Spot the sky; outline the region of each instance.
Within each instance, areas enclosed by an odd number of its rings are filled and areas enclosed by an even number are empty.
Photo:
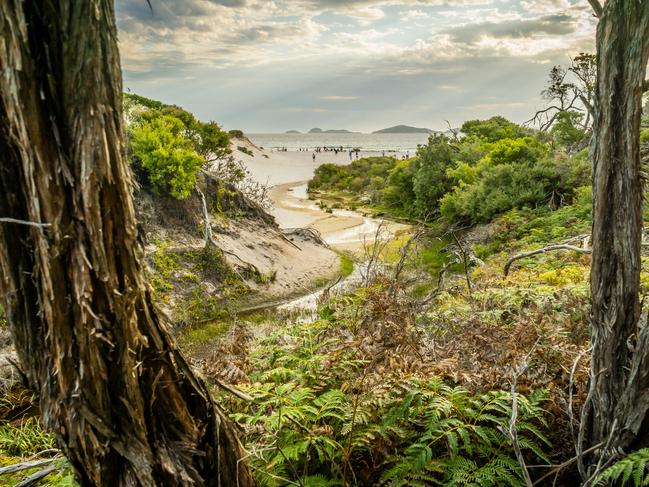
[[[552,65],[567,65],[578,52],[593,52],[596,23],[587,0],[229,0],[151,0],[152,10],[145,0],[115,0],[125,90],[184,107],[203,120],[214,120],[227,129],[241,129],[249,133],[272,133],[290,130],[308,131],[312,127],[368,132],[399,124],[445,130],[448,123],[455,128],[464,121],[498,114],[520,123],[530,118],[543,104],[540,94]]]

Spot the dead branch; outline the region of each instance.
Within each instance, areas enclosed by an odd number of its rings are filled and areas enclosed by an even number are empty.
[[[320,233],[316,229],[308,227],[299,228],[283,229],[282,232],[286,235],[295,235],[299,236],[303,238],[312,240],[317,243],[328,248],[329,246]]]
[[[0,223],[11,223],[35,227],[40,228],[44,228],[51,227],[52,224],[48,223],[44,223],[34,222],[16,219],[8,217],[0,217]]]
[[[235,253],[224,249],[220,249],[223,253],[231,256],[235,258],[242,263],[245,268],[251,269],[260,276],[262,273],[255,265],[244,260]]]
[[[423,228],[418,228],[416,232],[411,236],[404,246],[402,246],[400,253],[400,258],[397,264],[393,275],[393,279],[395,282],[399,280],[400,275],[405,267],[405,263],[408,255],[413,244],[414,244],[428,231]]]
[[[215,382],[217,386],[218,386],[226,391],[247,402],[253,402],[254,398],[240,390],[229,384],[227,384],[215,378],[210,379]]]
[[[509,423],[509,428],[506,433],[510,440],[522,472],[526,487],[534,487],[518,440],[516,424],[518,412],[517,389],[517,382],[519,377],[526,372],[529,366],[529,359],[534,352],[540,340],[540,336],[530,350],[515,369],[512,372],[511,392],[512,400],[512,411]]]
[[[201,198],[202,204],[204,223],[205,246],[213,245],[216,246],[216,244],[213,238],[212,230],[209,218],[209,213],[207,207],[206,199],[204,194],[197,186],[195,189]]]
[[[552,251],[559,250],[567,250],[572,251],[583,254],[590,254],[592,250],[567,244],[554,244],[538,249],[528,252],[521,253],[513,256],[505,263],[504,268],[504,274],[506,277],[509,273],[511,265],[518,260],[540,254],[545,253]]]
[[[57,465],[52,465],[45,468],[31,475],[15,485],[15,487],[29,487],[36,484],[38,482],[52,473],[58,469]]]
[[[0,476],[24,470],[46,466],[50,464],[55,460],[61,457],[55,457],[47,459],[30,461],[28,461],[19,463],[0,468]]]
[[[560,464],[556,465],[548,466],[543,465],[542,467],[547,467],[553,469],[548,472],[536,480],[533,484],[535,486],[541,484],[544,480],[553,475],[557,474],[562,470],[577,462],[580,457],[576,456],[570,459],[565,461]],[[604,443],[602,442],[584,451],[583,455],[590,453],[601,447]]]
[[[301,248],[287,237],[284,233],[280,231],[280,234],[281,238],[291,245],[297,249],[297,250],[302,251],[302,248]]]
[[[380,257],[388,242],[383,236],[386,229],[386,223],[382,220],[377,227],[371,245],[364,237],[364,252],[365,256],[364,261],[366,262],[365,271],[361,271],[361,275],[364,283],[366,286],[370,281],[374,274],[374,267],[378,265]]]

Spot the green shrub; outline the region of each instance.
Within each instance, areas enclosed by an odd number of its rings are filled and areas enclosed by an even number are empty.
[[[184,199],[189,195],[196,182],[198,172],[205,160],[195,152],[192,141],[183,135],[184,125],[182,121],[177,118],[167,115],[163,115],[144,122],[132,128],[130,142],[132,154],[135,160],[144,170],[148,181],[156,192],[170,195],[178,199]]]

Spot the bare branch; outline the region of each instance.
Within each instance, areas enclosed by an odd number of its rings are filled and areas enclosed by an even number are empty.
[[[34,222],[16,219],[8,217],[0,217],[0,223],[12,223],[24,225],[31,226],[39,228],[44,228],[51,227],[51,223],[44,223]]]
[[[535,486],[541,484],[544,480],[553,475],[557,475],[560,471],[566,468],[576,462],[580,457],[576,456],[558,465],[554,466],[546,466],[553,469],[548,472],[541,477],[534,481],[533,485]],[[598,444],[593,446],[588,449],[583,451],[583,455],[589,454],[604,445],[604,441]]]
[[[592,105],[586,98],[584,95],[579,95],[580,99],[582,103],[586,108],[588,112],[588,114],[592,117],[594,117],[594,109]]]
[[[603,12],[603,8],[599,1],[600,0],[588,0],[594,12],[596,17],[601,17],[601,16]]]
[[[57,470],[59,469],[56,465],[52,465],[45,468],[31,475],[15,485],[15,487],[28,487],[34,485],[39,481],[46,477]]]
[[[523,375],[529,367],[529,361],[537,346],[541,338],[539,337],[530,350],[517,366],[512,371],[511,391],[512,403],[512,410],[509,423],[509,429],[504,431],[510,440],[522,472],[526,487],[533,487],[533,483],[530,476],[518,439],[516,423],[518,414],[517,383],[519,377]]]
[[[254,398],[233,386],[225,383],[215,378],[210,379],[215,382],[217,386],[227,391],[243,400],[247,402],[253,402]]]
[[[538,249],[528,252],[521,253],[513,256],[507,261],[504,267],[504,274],[506,277],[509,273],[511,265],[516,261],[524,258],[529,257],[543,253],[551,251],[560,250],[568,250],[584,254],[590,254],[591,250],[566,244],[557,244],[553,245],[550,245],[540,249]]]
[[[32,468],[42,467],[51,464],[55,460],[60,457],[51,458],[42,460],[30,461],[14,464],[4,467],[0,468],[0,476],[28,469],[34,469]]]

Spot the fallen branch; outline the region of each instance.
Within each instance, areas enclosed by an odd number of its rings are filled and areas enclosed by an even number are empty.
[[[40,460],[30,461],[14,464],[4,467],[0,468],[0,476],[24,470],[41,467],[51,464],[57,457],[46,459]]]
[[[280,234],[281,238],[291,245],[297,249],[297,250],[302,251],[302,248],[301,248],[287,237],[284,233],[280,231]]]
[[[35,484],[55,471],[59,469],[56,465],[52,465],[45,468],[31,475],[15,485],[14,487],[29,487]]]
[[[504,268],[504,274],[506,277],[509,273],[512,264],[518,260],[540,254],[545,253],[552,251],[559,250],[567,250],[572,251],[583,254],[590,254],[591,250],[576,246],[567,244],[554,244],[556,245],[551,245],[538,249],[528,252],[521,253],[513,256],[505,263]]]
[[[212,378],[216,385],[229,392],[239,398],[247,402],[253,402],[254,398],[240,390],[231,385],[222,382],[216,378]]]
[[[228,251],[222,248],[219,249],[225,254],[232,256],[241,262],[246,268],[251,269],[258,275],[262,275],[262,273],[255,265],[244,260],[235,253],[230,251]]]

